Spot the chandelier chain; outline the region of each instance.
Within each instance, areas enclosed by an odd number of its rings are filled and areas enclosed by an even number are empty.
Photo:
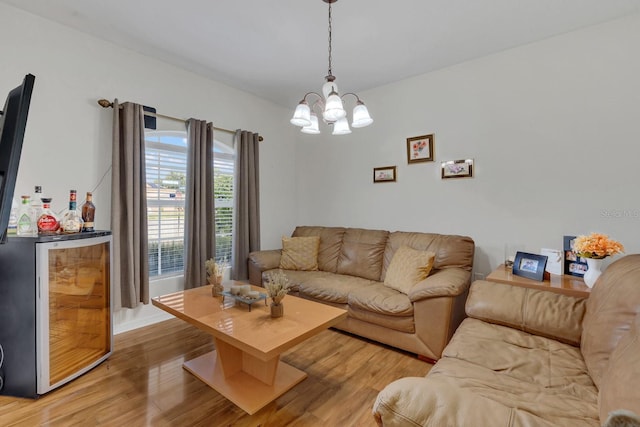
[[[331,76],[332,74],[332,5],[333,4],[329,3],[328,14],[328,75]]]

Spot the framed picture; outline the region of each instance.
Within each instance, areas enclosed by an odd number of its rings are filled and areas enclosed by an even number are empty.
[[[373,183],[390,182],[396,182],[396,166],[388,166],[386,167],[379,167],[373,169]]]
[[[473,159],[465,159],[461,160],[455,160],[443,162],[441,164],[441,179],[458,178],[473,177]]]
[[[547,261],[547,256],[520,252],[516,252],[516,254],[512,270],[513,274],[535,280],[540,281],[544,281],[544,274]]]
[[[407,138],[407,156],[409,164],[414,163],[433,161],[434,159],[434,134],[415,137]]]
[[[587,265],[585,260],[581,257],[579,257],[573,249],[574,240],[576,239],[576,236],[563,236],[564,265],[564,275],[571,275],[581,277],[582,278],[587,270]]]

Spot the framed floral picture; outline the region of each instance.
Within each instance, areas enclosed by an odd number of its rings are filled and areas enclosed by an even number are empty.
[[[373,183],[390,182],[396,182],[396,166],[388,166],[386,167],[379,167],[373,169]]]
[[[455,160],[443,162],[441,164],[441,179],[456,178],[473,177],[473,159],[464,159],[462,160]]]
[[[433,161],[434,159],[434,134],[430,134],[416,137],[407,138],[407,156],[409,164],[414,163]]]

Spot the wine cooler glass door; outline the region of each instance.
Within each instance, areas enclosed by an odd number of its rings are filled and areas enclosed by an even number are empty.
[[[67,382],[92,368],[107,358],[111,353],[113,345],[112,322],[112,293],[110,288],[111,274],[111,235],[91,238],[42,243],[37,243],[38,297],[37,322],[37,357],[38,369],[37,393],[42,394]]]

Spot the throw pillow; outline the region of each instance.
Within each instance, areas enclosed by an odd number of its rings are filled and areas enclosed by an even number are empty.
[[[387,270],[384,282],[384,285],[397,290],[407,295],[412,287],[419,282],[425,279],[429,274],[433,266],[435,258],[435,253],[430,251],[420,251],[407,246],[402,246],[395,252]]]
[[[300,270],[305,271],[318,270],[318,252],[320,241],[320,236],[298,237],[282,237],[282,253],[279,268],[289,270]]]

